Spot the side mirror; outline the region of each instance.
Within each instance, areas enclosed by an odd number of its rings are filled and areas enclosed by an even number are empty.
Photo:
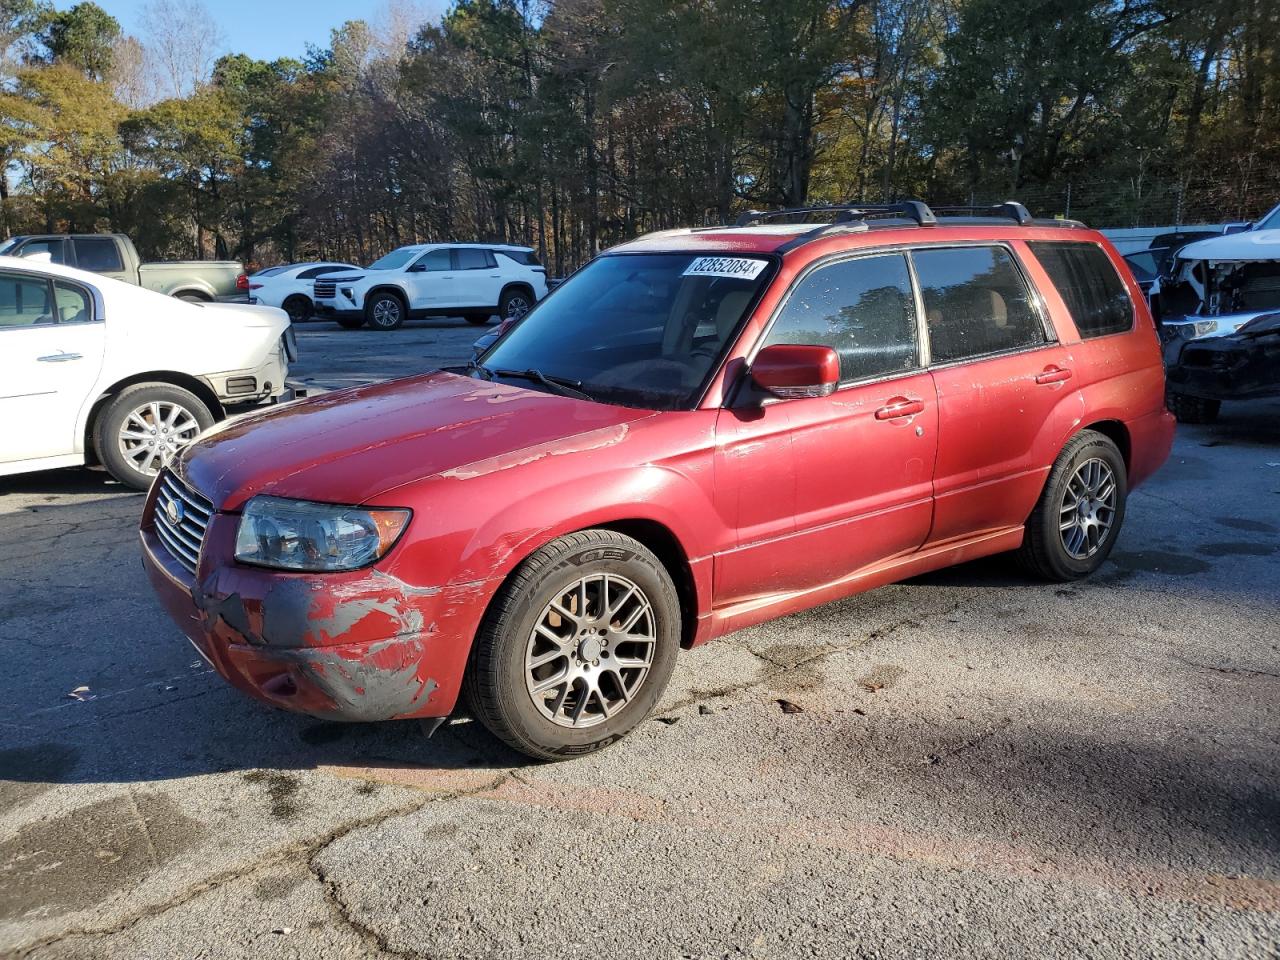
[[[426,265],[419,262],[412,264],[407,268],[406,272],[426,272]]]
[[[839,382],[839,358],[831,347],[811,345],[774,344],[763,348],[757,355],[751,369],[751,377],[756,386],[777,397],[785,399],[824,397],[833,393]]]

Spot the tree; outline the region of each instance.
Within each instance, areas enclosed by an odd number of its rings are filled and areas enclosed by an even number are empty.
[[[201,0],[151,0],[144,9],[146,25],[144,39],[156,94],[162,98],[180,98],[189,96],[208,80],[224,42],[220,27]]]
[[[80,2],[64,11],[45,9],[41,14],[40,38],[46,49],[49,62],[78,69],[93,80],[103,81],[110,75],[114,61],[115,45],[121,34],[119,22],[94,2]]]

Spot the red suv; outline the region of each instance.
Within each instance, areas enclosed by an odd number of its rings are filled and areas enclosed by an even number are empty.
[[[463,694],[485,726],[518,750],[543,759],[583,754],[617,741],[652,711],[681,649],[784,614],[976,557],[1014,550],[1033,573],[1057,581],[1087,576],[1106,559],[1122,524],[1128,491],[1164,463],[1173,437],[1156,330],[1131,275],[1106,239],[1072,221],[1034,221],[1018,203],[981,213],[947,213],[915,203],[746,214],[735,227],[663,231],[614,248],[590,262],[466,367],[337,392],[216,427],[187,448],[152,488],[140,527],[146,568],[166,608],[205,657],[234,686],[276,707],[339,720],[445,719]]]

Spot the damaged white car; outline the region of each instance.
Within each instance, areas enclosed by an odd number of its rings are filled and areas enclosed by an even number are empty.
[[[1245,400],[1280,395],[1280,364],[1276,360],[1276,318],[1280,311],[1280,228],[1270,229],[1275,212],[1251,231],[1194,242],[1178,251],[1169,275],[1158,280],[1150,293],[1164,340],[1170,409],[1184,422],[1208,422],[1216,418],[1223,400]]]

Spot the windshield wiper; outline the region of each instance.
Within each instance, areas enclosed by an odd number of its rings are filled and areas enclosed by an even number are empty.
[[[495,373],[483,364],[476,360],[472,360],[467,363],[467,372],[479,372],[483,378],[490,381]]]
[[[581,389],[582,385],[581,381],[574,380],[567,378],[547,375],[534,368],[530,368],[522,371],[507,369],[496,369],[489,371],[493,376],[528,380],[536,382],[561,395],[591,401],[593,398]]]

